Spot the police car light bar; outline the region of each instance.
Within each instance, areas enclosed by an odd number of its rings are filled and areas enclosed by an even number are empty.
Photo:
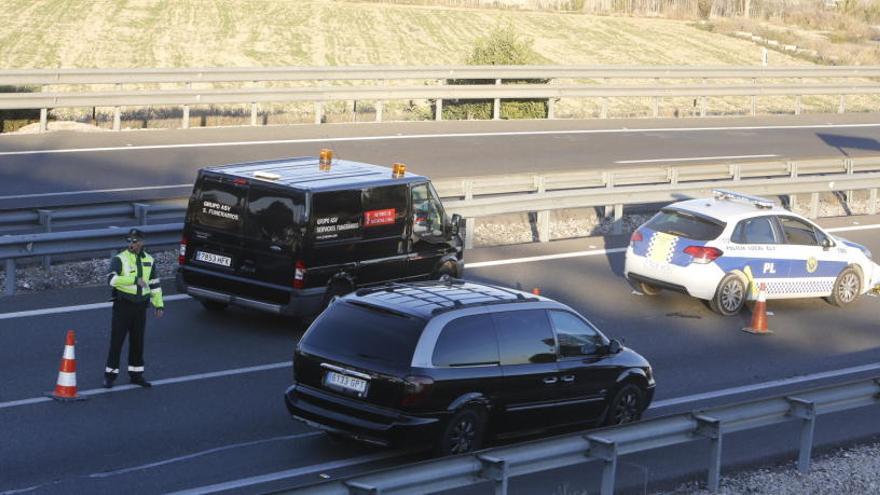
[[[738,200],[747,202],[752,204],[758,208],[771,208],[776,204],[771,200],[760,197],[732,191],[720,189],[715,189],[712,191],[716,200]]]

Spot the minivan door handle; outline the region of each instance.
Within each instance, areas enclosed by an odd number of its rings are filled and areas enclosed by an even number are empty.
[[[543,383],[546,384],[553,384],[557,383],[558,379],[558,377],[554,376],[551,376],[543,378]]]
[[[565,383],[571,383],[575,381],[575,376],[573,375],[565,375],[560,379]]]

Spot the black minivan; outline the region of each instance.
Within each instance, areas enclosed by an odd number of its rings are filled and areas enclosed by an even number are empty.
[[[292,417],[335,435],[387,446],[432,446],[439,455],[454,454],[478,449],[488,436],[508,436],[566,425],[585,424],[617,425],[637,420],[653,399],[655,384],[651,366],[642,356],[605,336],[586,319],[567,306],[547,298],[510,289],[445,278],[439,281],[398,284],[359,290],[336,300],[315,320],[298,343],[293,358],[293,385],[286,390],[285,402]]]
[[[460,276],[463,270],[463,244],[458,232],[460,216],[448,217],[429,178],[407,172],[403,163],[390,168],[333,158],[329,150],[322,150],[321,158],[307,157],[210,167],[200,170],[189,202],[180,248],[177,290],[195,297],[209,310],[221,310],[231,304],[291,316],[309,316],[320,312],[331,299],[362,287],[393,281],[438,278],[443,275]]]

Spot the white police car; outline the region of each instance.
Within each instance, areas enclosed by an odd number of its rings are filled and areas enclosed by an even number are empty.
[[[833,305],[844,306],[869,290],[880,287],[880,267],[871,260],[871,253],[863,246],[829,234],[808,220],[777,205],[770,200],[729,191],[715,190],[713,198],[686,200],[667,206],[634,232],[626,253],[625,276],[639,290],[647,295],[656,295],[662,289],[676,290],[707,301],[713,310],[723,315],[737,314],[746,300],[757,298],[757,287],[764,283],[767,299],[826,297]]]

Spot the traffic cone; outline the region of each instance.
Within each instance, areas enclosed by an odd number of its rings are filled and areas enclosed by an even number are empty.
[[[749,326],[742,329],[743,331],[760,335],[765,335],[774,333],[768,329],[766,309],[766,299],[765,284],[761,282],[759,289],[758,298],[753,308],[751,322]]]
[[[67,333],[64,351],[60,366],[57,382],[54,392],[46,394],[52,398],[61,401],[67,401],[84,400],[87,398],[78,395],[76,381],[76,365],[74,345],[75,345],[75,335],[73,330],[69,330]]]

